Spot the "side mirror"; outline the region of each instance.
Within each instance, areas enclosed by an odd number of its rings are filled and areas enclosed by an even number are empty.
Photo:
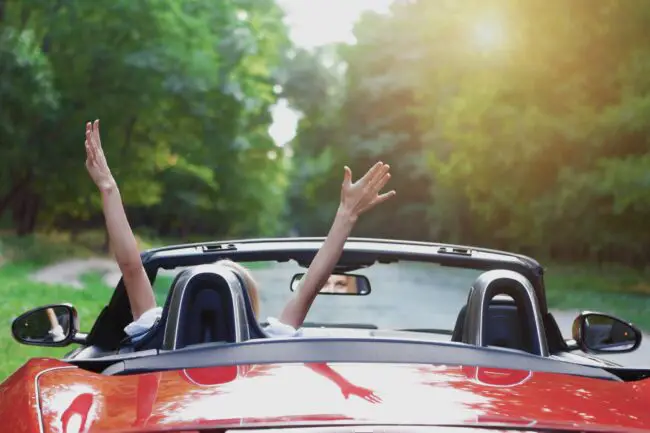
[[[332,274],[318,294],[335,295],[348,295],[363,296],[367,295],[371,292],[371,288],[369,280],[366,276],[351,274]],[[304,277],[306,273],[300,273],[293,276],[290,286],[290,291],[295,291],[298,289],[300,282]]]
[[[24,313],[12,321],[12,333],[14,338],[20,343],[30,345],[58,347],[66,346],[73,342],[74,338],[78,331],[78,321],[76,309],[73,306],[65,304],[54,304],[36,308]]]
[[[592,312],[583,312],[574,320],[572,330],[573,338],[581,350],[585,352],[596,353],[627,353],[636,350],[639,346],[642,339],[642,332],[632,324],[607,314]]]

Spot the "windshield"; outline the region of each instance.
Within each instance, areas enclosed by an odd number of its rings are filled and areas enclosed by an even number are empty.
[[[453,330],[460,309],[466,304],[469,288],[484,270],[458,268],[423,262],[401,262],[387,264],[377,264],[350,273],[368,276],[372,292],[363,296],[335,295],[318,295],[305,321],[334,325],[343,323],[352,324],[374,325],[381,329],[426,329]],[[258,262],[246,264],[260,286],[260,320],[265,321],[267,317],[278,317],[291,294],[290,285],[293,275],[306,271],[296,263]]]

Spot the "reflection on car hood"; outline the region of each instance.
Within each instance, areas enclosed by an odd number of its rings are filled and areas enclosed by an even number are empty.
[[[215,426],[237,426],[342,424],[498,425],[537,428],[591,429],[613,431],[650,430],[650,380],[628,383],[528,371],[452,366],[389,364],[277,364],[206,368],[110,377],[71,368],[48,371],[38,379],[39,393],[45,431],[60,432],[73,420],[84,431],[120,432],[133,431],[159,431],[172,429]]]

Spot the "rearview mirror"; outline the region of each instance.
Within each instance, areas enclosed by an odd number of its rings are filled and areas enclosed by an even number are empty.
[[[605,314],[592,312],[583,312],[574,320],[572,330],[573,338],[583,352],[600,353],[626,353],[634,351],[639,347],[642,337],[640,330],[633,325],[613,316]]]
[[[72,342],[78,330],[78,321],[76,309],[70,305],[64,304],[57,304],[55,305],[49,305],[31,310],[14,319],[12,325],[12,333],[14,338],[19,342],[27,345],[50,346],[66,346]]]
[[[352,295],[363,296],[368,295],[371,291],[370,283],[367,277],[362,275],[346,274],[332,274],[318,294],[339,295]],[[301,281],[306,274],[304,273],[300,273],[293,276],[290,286],[290,291],[296,291],[298,288]]]

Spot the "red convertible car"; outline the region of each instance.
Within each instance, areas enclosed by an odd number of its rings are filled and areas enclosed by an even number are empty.
[[[596,357],[600,353],[623,353],[635,350],[641,343],[641,332],[631,324],[606,314],[585,311],[575,319],[572,338],[564,338],[547,307],[542,266],[528,257],[498,251],[438,244],[353,238],[348,241],[335,273],[320,293],[298,338],[270,338],[254,315],[243,277],[217,261],[224,258],[247,263],[260,283],[263,317],[276,315],[324,240],[319,238],[232,241],[174,246],[144,252],[141,257],[152,281],[169,285],[161,319],[136,343],[128,339],[123,330],[132,318],[122,281],[88,333],[81,333],[75,308],[69,304],[47,305],[21,314],[12,324],[12,333],[19,343],[46,346],[79,345],[62,359],[33,358],[0,385],[0,416],[3,432],[81,433],[86,432],[313,432],[552,431],[621,432],[650,431],[650,370],[627,368]]]

